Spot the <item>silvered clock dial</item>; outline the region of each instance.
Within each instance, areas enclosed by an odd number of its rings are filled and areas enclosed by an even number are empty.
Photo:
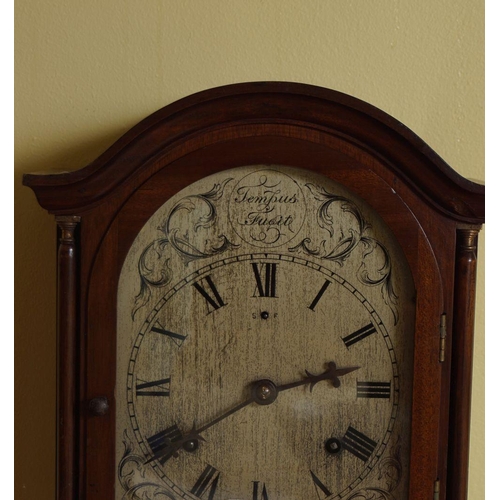
[[[408,497],[415,291],[409,268],[395,238],[379,216],[365,202],[335,182],[308,171],[281,166],[252,165],[219,172],[194,183],[173,196],[148,220],[131,247],[121,271],[118,294],[118,319],[116,409],[116,498],[152,498],[225,500],[391,499]]]

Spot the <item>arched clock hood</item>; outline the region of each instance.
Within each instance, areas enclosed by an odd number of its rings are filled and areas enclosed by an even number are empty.
[[[132,178],[145,180],[163,166],[162,158],[184,154],[193,148],[233,138],[252,135],[258,126],[266,126],[257,133],[312,141],[314,133],[331,136],[353,144],[380,160],[399,181],[407,184],[436,210],[458,222],[474,224],[484,220],[484,186],[467,180],[456,172],[422,140],[403,124],[383,111],[365,102],[340,92],[305,84],[281,82],[254,82],[229,85],[200,92],[163,107],[134,126],[93,162],[80,170],[48,175],[26,174],[23,182],[34,190],[41,205],[52,213],[65,213],[83,210],[109,195],[116,187]]]

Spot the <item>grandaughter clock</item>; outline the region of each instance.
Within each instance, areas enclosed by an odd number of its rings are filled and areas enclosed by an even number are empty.
[[[50,175],[26,175],[23,182],[34,190],[41,205],[56,216],[59,232],[58,500],[184,499],[195,500],[367,500],[466,499],[477,234],[484,221],[484,187],[462,178],[403,125],[374,107],[338,92],[302,84],[270,82],[232,85],[201,92],[163,108],[134,127],[94,162],[79,171]]]

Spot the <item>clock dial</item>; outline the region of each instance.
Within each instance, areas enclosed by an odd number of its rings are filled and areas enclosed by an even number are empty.
[[[165,203],[148,221],[131,248],[121,274],[118,300],[117,443],[125,443],[125,452],[117,446],[118,481],[115,498],[122,498],[125,490],[177,499],[298,499],[380,498],[405,497],[408,487],[414,291],[407,265],[389,230],[363,202],[332,181],[294,168],[249,166],[222,172],[193,184]]]

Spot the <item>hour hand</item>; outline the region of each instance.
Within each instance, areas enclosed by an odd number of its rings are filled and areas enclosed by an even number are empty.
[[[180,446],[178,442],[172,441],[167,437],[163,442],[156,445],[151,444],[151,446],[153,453],[151,457],[145,462],[146,465],[156,460],[158,460],[162,466],[172,457],[177,457]]]
[[[152,456],[144,464],[148,464],[157,459],[162,466],[172,457],[178,457],[178,452],[181,448],[189,452],[195,451],[198,447],[199,440],[205,440],[194,427],[189,433],[183,435],[176,424],[164,430],[147,439],[149,445],[152,451]]]

